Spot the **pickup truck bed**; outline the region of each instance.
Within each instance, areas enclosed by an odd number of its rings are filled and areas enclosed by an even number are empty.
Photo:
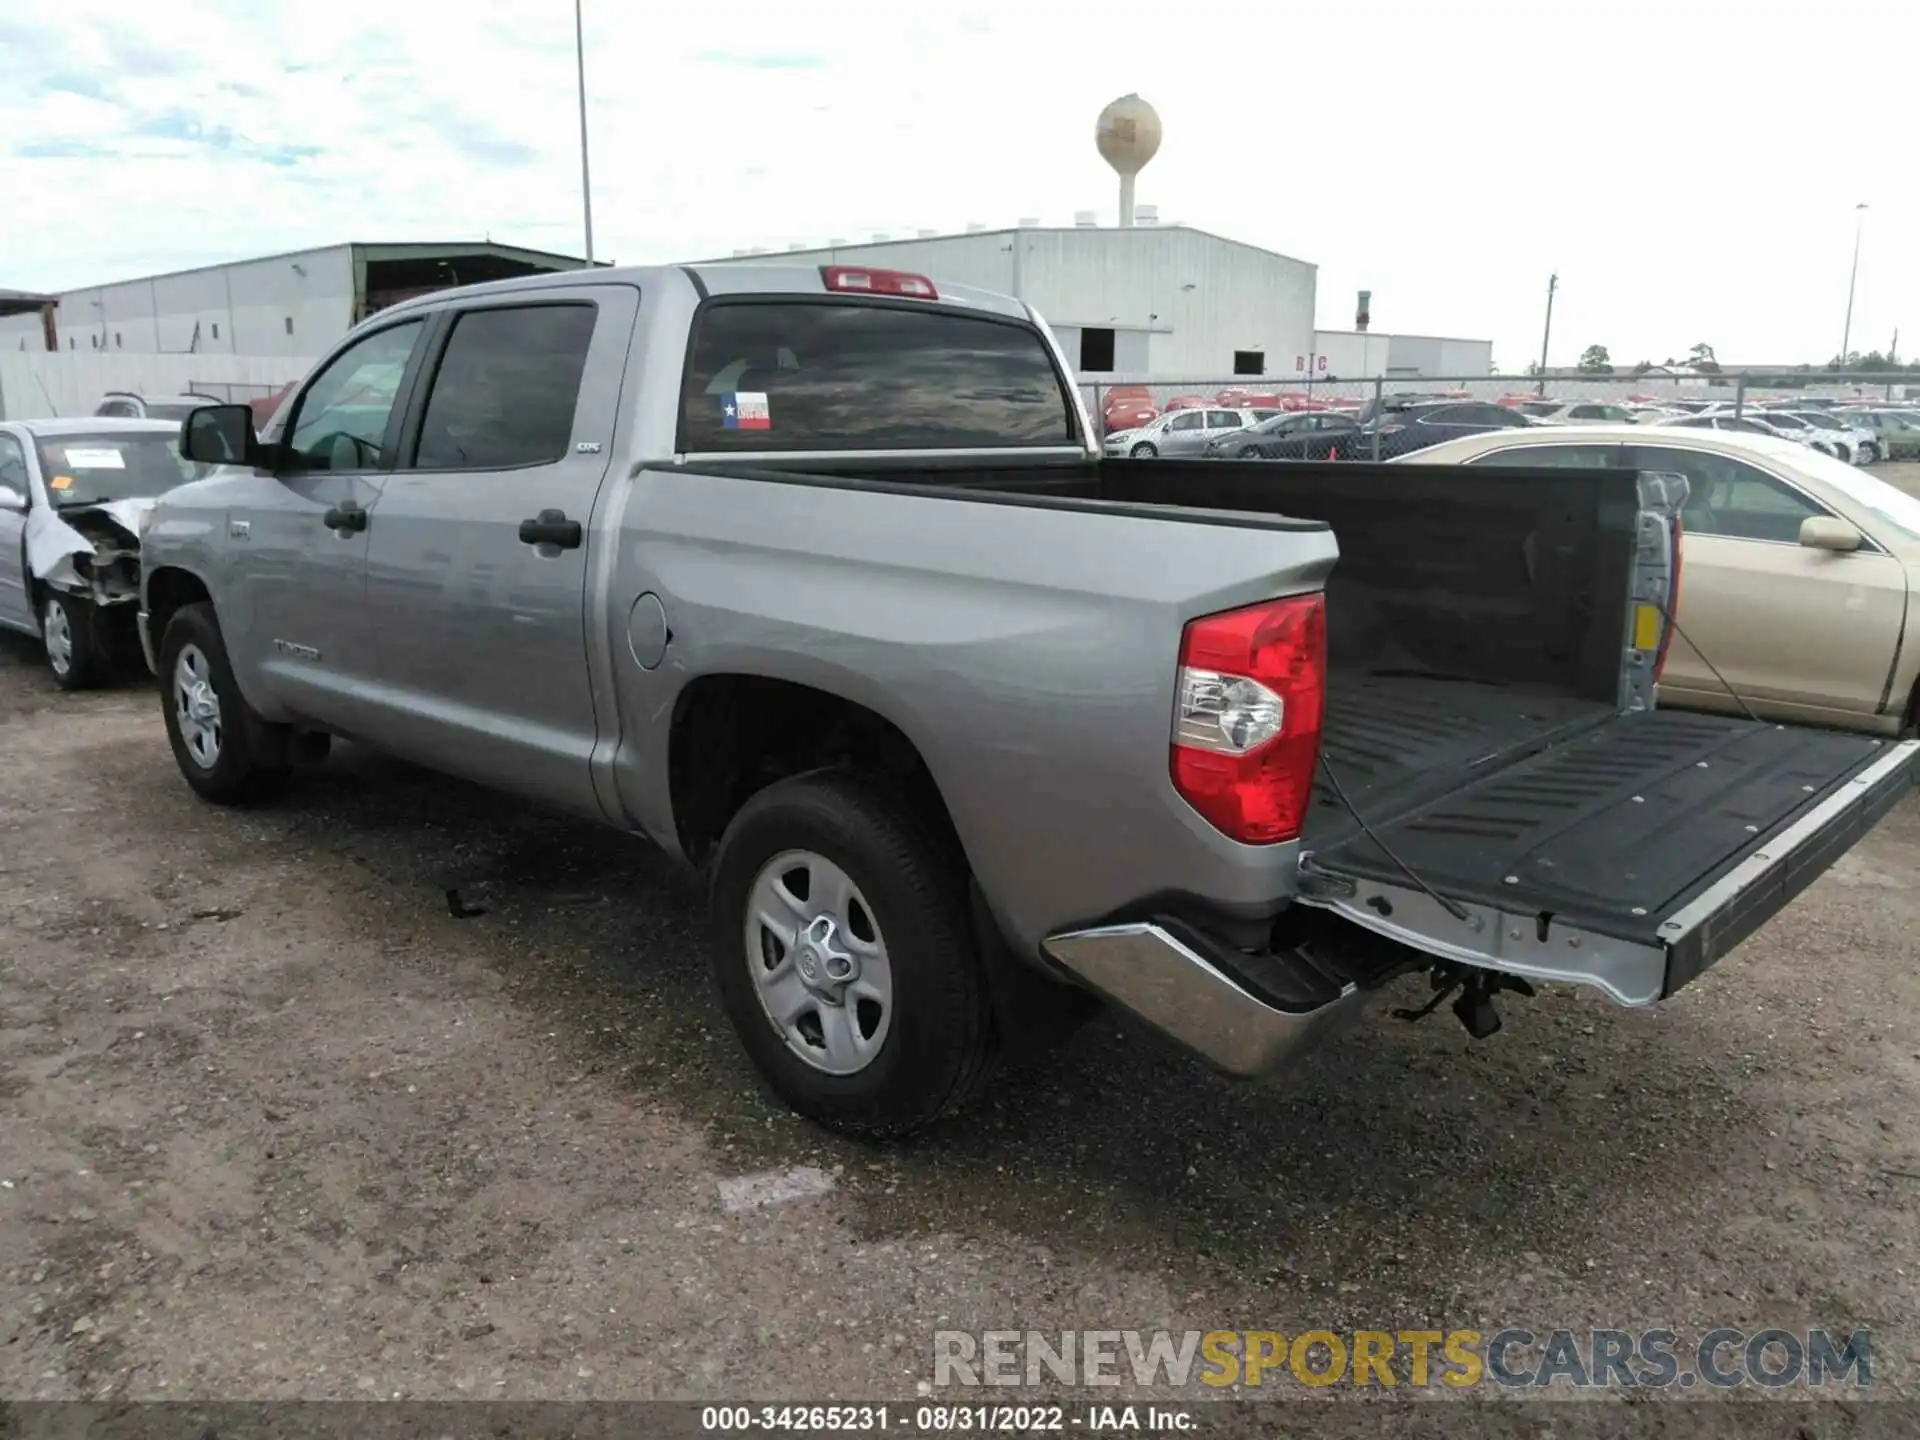
[[[1110,460],[1073,466],[868,468],[766,478],[1056,504],[1082,503],[1191,520],[1257,513],[1287,522],[1319,521],[1332,527],[1342,554],[1327,582],[1328,668],[1322,773],[1301,839],[1302,865],[1328,889],[1301,897],[1402,943],[1528,976],[1586,981],[1626,1003],[1647,1003],[1672,993],[1736,945],[1870,827],[1910,788],[1915,754],[1877,739],[1632,706],[1622,694],[1623,602],[1631,591],[1637,505],[1634,475],[1590,470]],[[1837,827],[1822,824],[1823,806],[1859,786],[1876,787],[1874,803],[1848,807]],[[1776,866],[1758,843],[1796,838],[1796,859]],[[1433,892],[1480,923],[1465,926]]]

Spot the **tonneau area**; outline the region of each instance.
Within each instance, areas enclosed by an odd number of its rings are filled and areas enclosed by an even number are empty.
[[[1440,678],[1424,671],[1389,673],[1343,670],[1335,659],[1331,669],[1323,728],[1323,751],[1346,796],[1366,815],[1453,788],[1466,776],[1537,748],[1543,736],[1603,721],[1613,712],[1605,703],[1556,692],[1546,687]],[[1347,807],[1323,781],[1308,819],[1305,835],[1310,843],[1332,845],[1355,829]]]

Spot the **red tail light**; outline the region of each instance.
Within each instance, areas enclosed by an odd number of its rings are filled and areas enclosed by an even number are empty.
[[[1309,803],[1319,755],[1324,707],[1326,652],[1324,596],[1315,594],[1271,601],[1190,622],[1182,636],[1171,752],[1171,774],[1176,791],[1222,833],[1244,844],[1271,844],[1298,838]]]
[[[1683,523],[1680,515],[1676,514],[1673,521],[1672,538],[1672,562],[1673,572],[1667,609],[1667,621],[1656,656],[1653,677],[1656,684],[1660,681],[1677,626],[1677,616],[1679,610],[1683,555]]]
[[[939,299],[934,283],[927,277],[902,271],[864,267],[826,266],[821,269],[825,286],[830,291],[877,294],[931,300]]]

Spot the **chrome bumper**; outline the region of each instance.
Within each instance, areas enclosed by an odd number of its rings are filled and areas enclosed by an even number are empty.
[[[1283,1009],[1258,996],[1187,943],[1156,923],[1133,923],[1059,934],[1042,942],[1045,953],[1093,989],[1230,1074],[1250,1078],[1277,1070],[1290,1056],[1354,1017],[1364,994],[1349,984],[1328,1002],[1303,1011]]]
[[[144,660],[150,673],[158,675],[157,655],[150,632],[149,615],[142,608],[137,615],[136,627]]]

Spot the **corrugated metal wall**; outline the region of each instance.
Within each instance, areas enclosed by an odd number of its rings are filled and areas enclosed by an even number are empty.
[[[336,247],[63,293],[56,317],[62,354],[181,354],[190,350],[199,355],[306,356],[324,350],[351,327],[354,288],[351,246]],[[0,353],[39,349],[42,343],[37,315],[24,328],[17,317],[0,325]]]
[[[1030,228],[732,258],[732,263],[869,264],[924,273],[934,280],[1016,295],[1038,309],[1061,335],[1071,360],[1077,360],[1078,343],[1066,344],[1069,333],[1102,326],[1139,337],[1116,344],[1116,369],[1131,369],[1136,358],[1163,374],[1231,374],[1236,350],[1261,351],[1267,376],[1288,376],[1293,358],[1312,347],[1316,266],[1182,226],[1142,226],[1131,228]]]
[[[107,391],[127,391],[155,398],[183,393],[194,386],[252,385],[274,389],[303,376],[314,362],[310,356],[155,355],[0,351],[0,418],[10,420],[91,415]]]

